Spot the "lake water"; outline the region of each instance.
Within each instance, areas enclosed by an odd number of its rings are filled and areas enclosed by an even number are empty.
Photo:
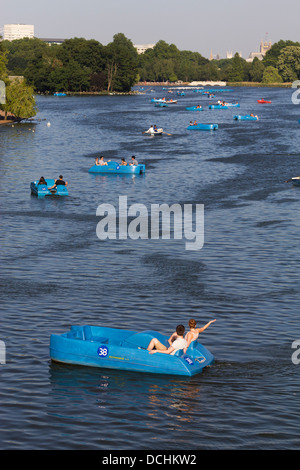
[[[300,174],[300,107],[291,102],[292,89],[234,88],[215,97],[241,103],[240,109],[208,110],[208,97],[189,91],[178,99],[178,103],[167,108],[155,108],[150,99],[167,93],[157,87],[154,92],[135,96],[37,97],[39,111],[35,122],[0,127],[1,259],[1,323],[0,340],[5,343],[6,362],[0,365],[0,449],[188,450],[215,449],[298,449],[300,445],[300,364],[292,362],[293,342],[300,339],[299,316],[299,235],[300,231],[299,212],[300,189],[284,181]],[[186,378],[59,365],[51,362],[49,356],[50,334],[67,332],[71,325],[94,324],[134,330],[154,329],[169,336],[180,322],[187,327],[189,318],[196,318],[199,327],[216,317],[216,322],[201,335],[200,340],[215,356],[215,363],[201,374]],[[205,235],[203,249],[185,250],[185,239],[99,240],[96,234],[98,204],[109,203],[117,208],[120,195],[128,197],[128,204],[141,203],[150,209],[150,204],[204,204]],[[92,175],[87,171],[101,154],[107,159],[135,158],[146,165],[146,175],[133,177]],[[69,183],[69,197],[39,199],[30,195],[30,182],[42,176],[56,178],[60,173]],[[218,131],[187,131],[187,124],[193,119],[205,123],[218,123]],[[141,133],[154,123],[170,134],[152,138]],[[232,116],[251,112],[259,115],[259,122],[237,122]],[[204,111],[197,113],[186,111],[185,106],[203,104]],[[272,104],[260,105],[256,100],[262,98],[271,100]]]

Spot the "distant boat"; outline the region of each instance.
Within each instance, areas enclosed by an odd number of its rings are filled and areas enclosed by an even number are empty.
[[[204,124],[200,123],[198,124],[190,125],[186,128],[189,130],[217,130],[218,128],[218,124]]]
[[[257,102],[262,104],[267,103],[272,103],[272,101],[269,101],[262,99],[258,100],[257,101]]]
[[[165,102],[155,102],[154,106],[157,107],[168,107],[168,104]]]
[[[193,106],[191,107],[186,107],[186,110],[191,111],[203,111],[203,110],[202,106]]]
[[[218,104],[216,105],[209,105],[209,109],[227,109],[229,108],[225,105]]]
[[[54,96],[67,96],[66,93],[62,92],[56,92],[55,91]]]
[[[258,120],[258,116],[244,115],[236,115],[232,118],[235,120],[247,120],[256,121]]]
[[[141,174],[145,173],[145,166],[144,164],[132,165],[121,165],[121,164],[117,162],[112,161],[105,165],[93,165],[87,172],[94,173],[119,174]]]
[[[162,135],[163,133],[163,128],[154,129],[153,127],[148,130],[143,132],[143,134],[147,134],[152,136],[157,135]]]
[[[31,182],[30,186],[31,190],[31,194],[32,194],[38,197],[53,196],[68,196],[68,191],[66,186],[61,184],[50,190],[49,188],[50,188],[55,185],[55,181],[54,179],[50,179],[46,178],[46,184],[41,184],[40,185],[38,181],[35,181]]]

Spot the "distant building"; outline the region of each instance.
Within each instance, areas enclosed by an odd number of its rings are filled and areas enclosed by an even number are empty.
[[[147,50],[149,49],[153,49],[155,45],[156,44],[146,44],[142,45],[134,45],[134,46],[137,50],[138,54],[142,54],[143,53]]]
[[[261,41],[260,45],[260,49],[259,52],[251,52],[248,59],[245,60],[248,62],[252,62],[256,56],[259,60],[262,60],[265,55],[267,51],[271,49],[272,45],[271,41],[267,42],[266,40],[265,42]]]
[[[232,51],[227,51],[226,58],[227,59],[231,59],[233,58],[235,54],[234,55]],[[240,52],[238,53],[239,57],[243,58],[242,57],[242,53]]]
[[[34,25],[18,24],[8,24],[4,25],[3,35],[3,39],[6,40],[11,41],[28,37],[29,38],[33,38],[34,36]]]
[[[215,59],[215,60],[219,60],[220,58],[220,56],[218,52],[215,56],[212,51],[212,49],[210,55],[209,60],[211,61]]]
[[[49,46],[54,45],[59,45],[64,44],[62,43],[66,40],[65,39],[55,38],[38,38],[42,41],[48,44]]]

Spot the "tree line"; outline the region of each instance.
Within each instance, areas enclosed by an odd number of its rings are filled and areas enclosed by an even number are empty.
[[[112,42],[105,46],[95,40],[87,40],[83,38],[74,38],[66,40],[60,45],[50,45],[39,39],[35,38],[31,39],[27,38],[11,41],[2,41],[3,46],[7,51],[7,67],[10,75],[22,75],[28,84],[34,87],[36,92],[49,93],[64,91],[76,92],[91,91],[113,91],[128,92],[136,82],[137,77],[138,55],[131,41],[121,33],[115,35]]]
[[[87,40],[83,38],[74,38],[65,40],[61,45],[49,45],[38,38],[30,39],[26,38],[18,40],[1,42],[2,51],[5,51],[7,71],[9,75],[23,75],[27,84],[33,88],[35,92],[50,93],[57,91],[80,92],[128,92],[138,81],[157,82],[175,82],[179,80],[184,82],[212,80],[223,80],[229,82],[249,82],[276,83],[293,81],[300,78],[300,43],[280,40],[271,47],[262,60],[254,59],[251,63],[240,57],[237,52],[232,59],[208,60],[199,53],[185,50],[181,51],[173,44],[168,44],[162,40],[158,41],[154,48],[146,50],[144,54],[138,54],[131,40],[125,37],[124,33],[118,33],[113,37],[113,41],[105,46],[95,40]]]
[[[261,61],[256,56],[252,62],[248,62],[240,57],[237,52],[231,61],[225,60],[213,61],[219,69],[219,75],[220,79],[231,82],[260,82],[266,84],[275,83],[292,82],[300,78],[300,43],[296,42],[280,40],[271,47],[266,53]]]

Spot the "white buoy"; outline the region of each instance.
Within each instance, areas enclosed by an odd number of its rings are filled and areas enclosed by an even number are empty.
[[[47,126],[50,127],[51,125],[50,121],[49,123],[48,121]]]

